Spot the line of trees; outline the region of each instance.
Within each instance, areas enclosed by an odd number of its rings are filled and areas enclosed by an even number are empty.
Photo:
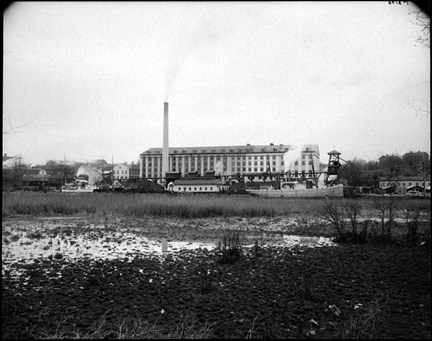
[[[383,177],[390,180],[398,177],[419,176],[430,178],[430,161],[427,153],[417,152],[419,153],[407,153],[402,156],[394,155],[389,155],[383,156],[377,161],[367,161],[355,158],[342,166],[340,170],[340,177],[341,181],[350,186],[379,186],[379,178]]]

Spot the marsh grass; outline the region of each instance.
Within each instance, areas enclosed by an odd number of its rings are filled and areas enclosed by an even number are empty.
[[[346,320],[338,331],[338,338],[345,339],[365,339],[376,338],[376,329],[378,324],[383,319],[383,315],[387,315],[382,308],[377,302],[372,302],[367,306],[363,308],[362,306],[355,308],[354,312],[347,321]]]
[[[213,324],[207,322],[203,324],[199,324],[194,314],[188,312],[182,315],[179,322],[173,325],[160,324],[158,320],[152,323],[142,318],[138,312],[133,316],[127,318],[110,321],[107,316],[109,312],[106,312],[86,330],[76,329],[72,330],[65,325],[68,317],[59,322],[54,332],[48,332],[44,327],[36,329],[34,325],[28,334],[34,338],[43,339],[207,339],[213,336]]]
[[[292,205],[286,200],[271,201],[260,198],[250,198],[230,196],[173,196],[162,194],[143,194],[119,195],[110,193],[76,194],[70,195],[63,193],[44,193],[23,192],[19,193],[3,193],[2,208],[3,217],[18,215],[37,215],[41,216],[62,215],[73,215],[82,214],[104,218],[114,213],[137,217],[148,216],[154,216],[188,218],[224,216],[244,216],[248,217],[285,215],[289,213]]]
[[[209,195],[185,196],[173,196],[165,194],[132,194],[126,195],[111,193],[76,193],[72,194],[51,192],[52,193],[26,192],[13,193],[3,192],[2,201],[2,217],[18,215],[53,216],[59,215],[85,215],[89,217],[95,217],[105,218],[112,215],[124,215],[137,217],[152,216],[184,218],[229,217],[235,216],[246,217],[264,217],[293,216],[299,214],[304,214],[310,217],[319,217],[322,205],[322,199],[314,198],[295,199],[281,198],[262,198],[239,196]],[[430,201],[419,199],[398,199],[404,202],[399,206],[410,209],[430,210]],[[337,200],[338,205],[347,205],[354,200],[358,201],[359,209],[374,209],[374,203],[367,199],[355,199],[341,198]]]

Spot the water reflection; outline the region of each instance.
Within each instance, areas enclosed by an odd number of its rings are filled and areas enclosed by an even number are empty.
[[[23,272],[13,265],[19,263],[23,264],[30,263],[37,259],[58,259],[71,262],[84,258],[96,259],[103,259],[132,258],[145,255],[160,256],[185,250],[204,249],[211,250],[217,247],[223,236],[223,230],[220,237],[187,239],[183,237],[183,240],[167,239],[164,248],[168,252],[163,252],[162,248],[163,238],[149,238],[133,230],[125,231],[105,230],[99,226],[94,225],[90,228],[78,231],[77,227],[56,234],[42,225],[38,228],[34,226],[25,226],[25,230],[16,226],[3,226],[2,243],[2,275],[5,276],[6,272],[15,277]],[[335,244],[329,238],[288,235],[281,233],[246,233],[242,231],[240,241],[245,248],[253,246],[257,242],[262,246],[274,246],[295,247],[299,246],[312,247],[334,246]]]

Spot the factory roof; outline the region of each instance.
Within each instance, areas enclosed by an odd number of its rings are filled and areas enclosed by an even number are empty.
[[[192,147],[175,147],[169,148],[169,154],[215,154],[250,153],[259,153],[282,152],[284,153],[297,147],[293,145],[282,145],[284,144],[277,145],[273,144],[267,145],[254,145],[246,144],[248,145],[234,146],[214,146]],[[302,145],[302,151],[307,151],[314,152],[319,154],[319,149],[317,144]],[[163,148],[150,148],[141,154],[162,154]]]

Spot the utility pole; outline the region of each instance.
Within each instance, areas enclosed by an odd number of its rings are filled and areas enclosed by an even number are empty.
[[[22,183],[22,179],[21,164],[21,155],[18,155],[17,159],[18,159],[16,170],[16,182],[15,182],[18,187],[20,187]]]
[[[425,169],[424,154],[422,156],[422,171],[423,179],[424,193],[424,197],[426,197],[426,180]]]
[[[66,171],[67,173],[66,164],[66,158],[64,154],[64,182],[65,186],[67,182],[67,178]]]

